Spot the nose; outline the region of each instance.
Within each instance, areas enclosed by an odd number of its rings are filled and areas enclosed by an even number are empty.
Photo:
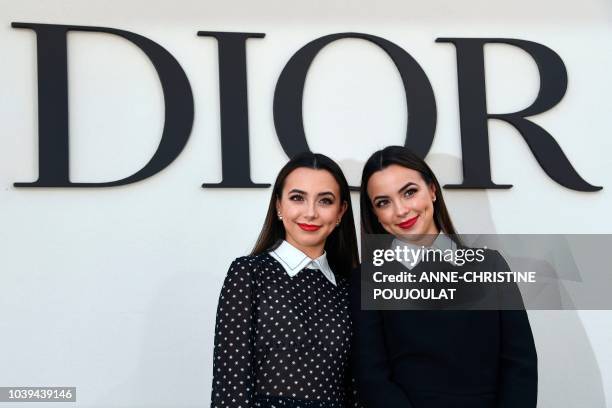
[[[318,214],[317,213],[316,203],[317,202],[313,201],[307,204],[306,213],[305,215],[307,219],[314,219],[316,218]]]
[[[398,219],[403,219],[410,211],[410,207],[400,201],[394,201],[393,204],[395,215]]]

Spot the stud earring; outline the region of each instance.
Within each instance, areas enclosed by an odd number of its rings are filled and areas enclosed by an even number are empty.
[[[282,220],[283,218],[280,212],[280,210],[277,214],[279,220]]]

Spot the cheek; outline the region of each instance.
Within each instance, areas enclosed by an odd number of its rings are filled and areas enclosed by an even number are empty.
[[[419,197],[418,207],[420,211],[424,212],[427,211],[429,212],[433,208],[431,204],[432,204],[429,198],[429,196],[422,196],[424,197]]]
[[[323,207],[320,213],[325,221],[329,223],[335,223],[340,216],[340,208],[338,207]]]
[[[289,218],[299,215],[301,206],[300,207],[301,202],[291,201],[289,200],[283,203],[283,213]]]

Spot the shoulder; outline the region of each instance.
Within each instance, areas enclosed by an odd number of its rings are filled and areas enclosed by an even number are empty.
[[[228,271],[228,275],[251,275],[255,274],[262,269],[267,268],[276,262],[267,252],[255,255],[248,255],[235,258],[231,263]]]
[[[257,255],[249,255],[245,256],[241,256],[234,259],[231,263],[230,267],[230,271],[239,269],[242,270],[250,270],[255,262],[256,262]]]
[[[257,279],[255,275],[257,270],[258,256],[249,255],[235,258],[230,265],[224,280],[223,290],[241,290],[246,287],[250,287],[256,284]]]

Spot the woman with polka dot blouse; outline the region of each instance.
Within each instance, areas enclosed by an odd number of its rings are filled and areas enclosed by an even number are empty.
[[[342,408],[357,405],[349,365],[352,332],[348,295],[348,274],[358,263],[357,245],[348,184],[338,165],[323,154],[303,153],[290,160],[281,170],[275,183],[264,225],[251,255],[237,258],[231,265],[221,291],[216,322],[211,408],[241,407],[246,408]]]

